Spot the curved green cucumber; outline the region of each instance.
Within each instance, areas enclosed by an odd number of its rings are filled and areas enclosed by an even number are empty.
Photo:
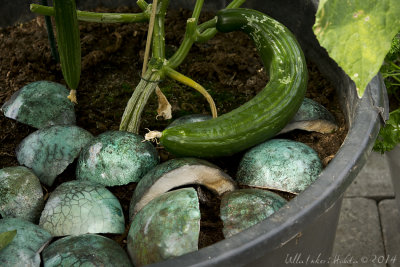
[[[228,9],[220,11],[217,15],[217,22],[216,27],[219,32],[227,32],[240,30],[248,34],[255,44],[265,67],[269,74],[270,80],[264,89],[252,99],[238,108],[217,118],[206,121],[186,124],[169,128],[163,131],[160,141],[165,148],[172,153],[181,156],[213,157],[230,155],[246,149],[262,142],[276,135],[293,117],[302,103],[306,89],[308,75],[304,56],[294,36],[282,24],[260,12],[248,9]]]
[[[81,52],[80,41],[79,24],[77,18],[75,0],[53,0],[54,10],[54,15],[57,34],[56,36],[60,58],[61,67],[64,79],[69,87],[74,90],[78,87],[81,70]]]

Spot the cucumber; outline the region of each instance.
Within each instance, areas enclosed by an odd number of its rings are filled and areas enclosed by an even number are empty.
[[[79,26],[77,18],[75,0],[53,0],[54,10],[54,14],[56,29],[56,36],[60,58],[61,67],[63,76],[67,84],[73,91],[78,87],[81,71],[81,54],[80,37]]]
[[[292,33],[282,24],[260,12],[249,9],[228,9],[220,11],[217,15],[217,22],[216,27],[219,32],[229,32],[239,30],[248,34],[255,44],[260,55],[265,68],[269,72],[270,82],[252,99],[238,108],[215,119],[200,122],[185,124],[165,129],[161,134],[160,143],[170,152],[179,156],[211,157],[226,156],[239,152],[262,142],[276,135],[291,119],[295,115],[303,100],[305,94],[308,76],[305,59],[301,49]]]

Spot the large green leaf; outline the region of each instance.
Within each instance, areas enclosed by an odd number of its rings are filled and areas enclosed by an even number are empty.
[[[326,48],[329,54],[356,84],[358,95],[362,96],[367,85],[378,72],[386,55],[390,49],[392,40],[396,34],[400,29],[400,0],[320,0],[315,23],[313,29],[321,45]]]
[[[9,231],[1,233],[0,234],[0,251],[8,245],[14,238],[17,233],[17,230],[12,230],[14,231]]]

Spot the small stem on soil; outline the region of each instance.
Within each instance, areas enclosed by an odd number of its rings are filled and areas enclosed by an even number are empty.
[[[213,118],[217,118],[217,110],[213,99],[206,90],[206,89],[199,84],[193,80],[174,70],[168,67],[163,68],[165,71],[167,76],[184,84],[193,88],[202,94],[206,99],[210,106],[211,111]]]
[[[79,104],[77,103],[76,90],[70,90],[70,94],[68,95],[68,99],[72,102],[76,104]]]
[[[157,5],[157,0],[154,0],[152,8],[152,12],[150,17],[150,21],[149,23],[147,37],[145,51],[143,64],[142,73],[143,76],[146,71],[148,62],[150,50],[152,37],[153,35],[154,24],[156,11]]]
[[[77,14],[78,20],[82,21],[104,23],[125,23],[146,22],[149,20],[150,14],[146,12],[138,13],[134,14],[130,13],[100,13],[83,11],[77,10]],[[50,16],[54,16],[54,8],[36,4],[30,4],[30,11],[41,15]]]
[[[137,4],[141,10],[145,12],[145,10],[146,12],[149,5],[145,0],[138,0],[137,3]]]
[[[49,16],[45,16],[46,29],[48,34],[48,38],[52,56],[55,61],[58,62],[59,62],[59,55],[57,50],[55,38],[51,20],[51,17]],[[48,6],[48,4],[47,0],[42,0],[41,2],[43,6]]]

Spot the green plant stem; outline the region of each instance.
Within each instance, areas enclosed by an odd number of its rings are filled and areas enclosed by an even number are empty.
[[[161,77],[161,71],[154,71],[150,65],[144,76],[139,83],[135,89],[126,107],[121,121],[120,128],[121,131],[126,131],[136,133],[139,131],[140,121],[141,115],[146,104],[150,96],[154,91],[158,85]]]
[[[55,38],[52,24],[50,16],[44,16],[45,21],[46,25],[46,28],[48,36],[49,44],[51,52],[51,54],[53,58],[56,62],[59,62],[59,55],[57,50]],[[48,6],[48,1],[46,0],[42,0],[41,2],[43,6]]]
[[[152,44],[153,58],[157,58],[162,60],[162,62],[165,58],[165,18],[167,11],[168,6],[169,4],[169,0],[159,0],[159,2],[156,13],[153,34],[153,40]]]
[[[137,4],[142,11],[146,12],[148,9],[149,8],[149,4],[144,0],[138,0],[137,3]]]
[[[202,24],[198,26],[198,20],[200,13],[204,0],[197,0],[193,13],[191,18],[187,20],[187,23],[185,36],[180,46],[173,56],[169,59],[167,64],[170,68],[174,69],[181,64],[188,54],[190,49],[195,42],[204,42],[212,38],[217,32],[215,28],[216,18],[214,18],[209,21]],[[234,0],[225,8],[236,8],[241,6],[246,0]]]
[[[77,14],[78,20],[82,21],[104,23],[125,23],[144,22],[148,22],[150,14],[147,12],[138,13],[134,14],[130,13],[100,13],[84,11],[77,10]],[[30,4],[30,11],[41,15],[50,16],[54,16],[54,8],[36,4]]]

